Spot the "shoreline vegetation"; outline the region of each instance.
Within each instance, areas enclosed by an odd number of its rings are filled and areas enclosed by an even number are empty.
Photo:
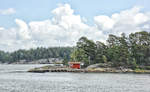
[[[40,67],[31,69],[26,72],[30,72],[37,73],[54,72],[68,72],[79,73],[83,72],[84,73],[133,73],[146,74],[150,74],[150,70],[138,69],[125,68],[121,67],[118,68],[114,67],[90,67],[79,69],[74,69],[64,66],[54,66],[48,65],[46,66]]]
[[[126,36],[126,34],[122,33],[121,36],[117,36],[112,34],[111,33],[105,43],[98,41],[94,42],[96,41],[91,40],[86,37],[81,37],[78,41],[76,45],[70,55],[70,61],[75,61],[84,63],[84,65],[82,68],[84,72],[105,72],[124,73],[150,73],[150,33],[145,31],[141,31],[141,32],[132,33]],[[34,70],[36,71],[40,70],[41,71],[45,69],[46,68],[35,68],[37,69],[33,69],[34,72]],[[67,65],[69,61],[65,60],[63,61],[64,65]],[[51,71],[51,68],[49,68],[45,70],[47,71]],[[64,68],[69,71],[72,69],[68,68]],[[90,67],[90,66],[94,66],[95,67]],[[58,70],[60,69],[59,67]]]
[[[0,63],[11,64],[54,64],[58,62],[60,63],[60,62],[64,65],[64,69],[65,69],[69,71],[73,70],[67,67],[69,61],[71,61],[80,62],[84,64],[82,67],[81,71],[94,72],[128,72],[145,73],[149,73],[150,67],[150,32],[144,31],[140,31],[142,32],[138,32],[132,33],[127,35],[123,33],[119,36],[118,36],[111,34],[109,35],[107,40],[104,43],[100,41],[95,41],[91,40],[86,37],[82,37],[77,41],[76,46],[72,47],[51,47],[47,48],[41,47],[35,49],[25,50],[20,50],[12,52],[8,52],[0,51]],[[49,71],[53,68],[48,69],[42,68],[36,68],[30,70],[37,71]],[[98,64],[99,64],[99,66],[90,68],[88,67]],[[62,68],[57,68],[60,69]]]
[[[16,51],[10,52],[5,52],[0,50],[0,64],[47,64],[59,61],[62,61],[63,59],[68,60],[70,59],[70,55],[73,49],[73,47],[51,47],[47,48],[41,47],[37,47],[39,48],[34,48],[34,49],[32,48],[28,50],[22,49]]]

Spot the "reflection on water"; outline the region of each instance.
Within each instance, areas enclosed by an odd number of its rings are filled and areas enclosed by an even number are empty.
[[[25,71],[27,70],[34,67],[43,66],[41,65],[0,65],[0,92],[150,92],[150,75],[148,74],[123,74],[103,73],[29,73]]]

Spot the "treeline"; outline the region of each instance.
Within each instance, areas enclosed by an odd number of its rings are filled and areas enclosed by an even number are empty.
[[[129,67],[135,68],[139,66],[146,66],[150,65],[150,33],[145,31],[140,32],[132,33],[127,36],[124,33],[120,36],[118,36],[110,34],[105,44],[99,41],[95,42],[85,37],[81,37],[77,43],[76,49],[75,49],[71,55],[71,59],[74,61],[80,61],[85,63],[85,66],[87,66],[91,64],[100,63],[105,63],[110,62],[116,67],[120,66]]]
[[[40,59],[55,58],[59,58],[64,59],[68,61],[69,61],[70,57],[70,53],[72,52],[73,48],[74,47],[55,47],[45,48],[41,47],[39,48],[27,50],[20,50],[9,53],[9,52],[0,51],[0,62],[3,63],[9,63],[18,62],[20,60],[25,60],[30,62],[31,61]]]
[[[64,59],[64,64],[67,64],[68,61],[77,61],[84,62],[84,65],[87,66],[92,64],[101,63],[105,63],[109,62],[113,64],[113,66],[117,67],[119,66],[130,67],[135,68],[139,66],[150,66],[150,33],[145,31],[140,32],[132,33],[126,36],[124,33],[120,36],[117,36],[110,34],[105,44],[99,41],[93,42],[95,41],[89,40],[89,39],[85,37],[81,37],[77,43],[76,47],[56,47],[44,48],[42,47],[34,49],[26,50],[20,50],[9,53],[9,52],[0,51],[0,63],[8,63],[19,62],[17,61],[22,60],[31,61],[41,59],[55,58],[59,58]]]

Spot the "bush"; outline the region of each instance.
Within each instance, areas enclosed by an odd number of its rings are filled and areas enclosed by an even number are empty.
[[[150,66],[145,66],[146,71],[147,70],[150,70]]]

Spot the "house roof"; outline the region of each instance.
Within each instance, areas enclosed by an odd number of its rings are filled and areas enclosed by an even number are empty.
[[[70,64],[81,64],[81,62],[67,62]]]

